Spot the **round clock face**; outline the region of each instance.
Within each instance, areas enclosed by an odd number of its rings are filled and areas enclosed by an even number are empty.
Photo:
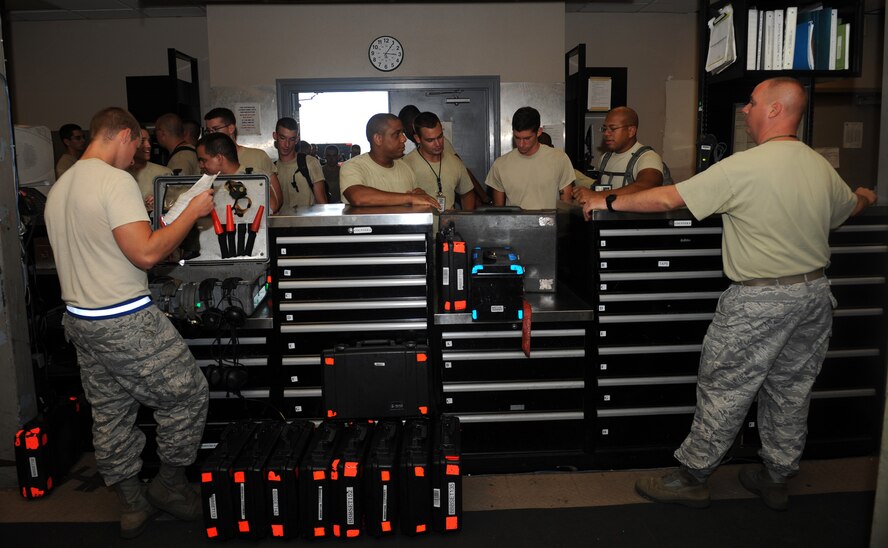
[[[368,53],[371,64],[376,68],[381,71],[387,72],[395,70],[402,62],[404,55],[404,51],[400,42],[392,36],[380,36],[373,41],[370,45]]]

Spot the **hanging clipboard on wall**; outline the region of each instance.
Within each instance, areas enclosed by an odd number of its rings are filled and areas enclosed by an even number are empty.
[[[707,57],[705,69],[712,74],[716,74],[727,68],[736,61],[736,43],[734,33],[733,6],[729,4],[719,10],[719,14],[709,20],[708,25],[710,31]]]

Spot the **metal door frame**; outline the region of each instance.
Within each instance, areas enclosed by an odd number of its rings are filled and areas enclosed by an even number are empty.
[[[289,116],[298,119],[298,93],[324,92],[388,91],[423,90],[435,91],[454,90],[485,90],[488,96],[487,115],[487,140],[488,170],[500,153],[499,133],[500,129],[499,113],[500,109],[500,76],[469,76],[464,77],[366,78],[293,79],[277,79],[276,84],[279,117]]]

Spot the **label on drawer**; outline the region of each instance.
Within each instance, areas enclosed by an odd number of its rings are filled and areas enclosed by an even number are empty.
[[[603,397],[603,401],[607,402],[611,401],[611,396],[608,394],[604,394]]]
[[[601,364],[600,365],[600,370],[604,371],[608,369],[608,364],[604,363],[603,363]]]
[[[659,261],[658,262],[658,267],[669,267],[670,265],[670,261],[666,260],[661,260]]]
[[[445,403],[449,405],[453,403],[453,399],[452,397],[448,397],[445,399]]]
[[[600,240],[600,247],[606,247],[606,240]]]
[[[606,310],[606,305],[599,305],[598,307],[598,311],[601,312],[607,311]]]
[[[285,300],[292,300],[293,296],[292,293],[288,292],[285,292],[284,296]]]
[[[293,342],[289,343],[288,342],[287,346],[289,350],[294,350],[295,348],[295,343],[291,343]]]
[[[523,404],[510,404],[509,409],[511,411],[524,411],[525,409],[525,405]]]
[[[692,226],[692,221],[690,220],[675,220],[673,226],[678,227],[688,227]]]
[[[452,368],[452,362],[446,361],[448,362],[444,362],[444,368],[448,369]]]
[[[291,322],[293,321],[294,317],[292,314],[287,314],[286,317],[286,321]]]
[[[444,341],[445,348],[449,348],[453,346],[453,342],[449,340]]]
[[[294,412],[299,413],[300,413],[303,411],[303,407],[300,405],[295,405],[294,408]]]
[[[287,255],[287,248],[280,248],[280,255]]]
[[[368,227],[357,227],[349,228],[348,231],[353,234],[369,234],[373,231],[372,227],[366,226]]]
[[[291,270],[287,269],[284,269],[283,271],[283,275],[286,277],[290,277],[291,275]]]
[[[504,306],[502,305],[492,305],[490,308],[490,312],[493,313],[500,313],[504,312]]]
[[[605,330],[603,330],[599,332],[599,337],[606,337],[607,335],[607,331]]]
[[[609,434],[609,430],[607,429],[602,429],[601,431],[601,435],[603,436],[607,436]]]
[[[290,382],[293,383],[298,383],[298,376],[294,376],[296,375],[290,377]]]
[[[606,269],[608,264],[607,262],[601,262],[600,264],[600,268],[602,269]]]
[[[607,289],[607,284],[600,284],[599,288],[600,288],[601,291],[606,291]]]

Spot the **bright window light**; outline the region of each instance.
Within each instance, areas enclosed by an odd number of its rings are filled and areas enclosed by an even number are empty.
[[[349,92],[299,93],[299,117],[301,138],[313,144],[332,144],[343,143],[360,145],[362,153],[369,151],[369,144],[365,135],[367,122],[372,115],[389,111],[389,95],[387,91],[358,91]]]

